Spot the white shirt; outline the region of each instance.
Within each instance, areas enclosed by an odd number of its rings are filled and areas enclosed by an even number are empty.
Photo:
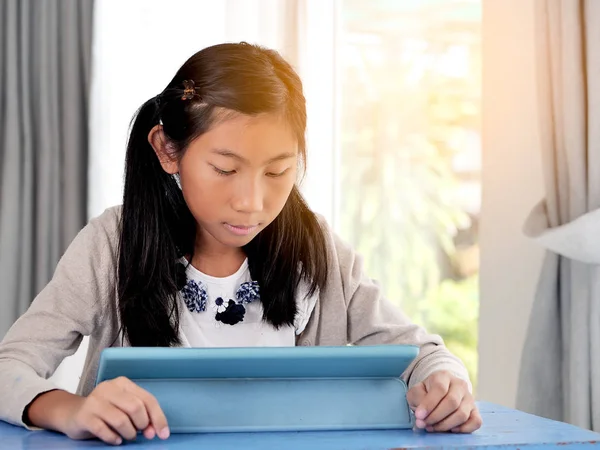
[[[297,300],[298,313],[293,326],[282,326],[278,330],[263,320],[263,309],[260,300],[251,296],[252,302],[244,303],[236,294],[243,284],[252,282],[247,258],[235,273],[227,277],[220,278],[207,275],[199,271],[182,258],[179,262],[186,266],[187,287],[178,293],[181,311],[180,334],[182,347],[250,347],[259,346],[284,347],[295,346],[295,336],[303,331],[314,308],[317,296],[306,298],[302,294]],[[238,311],[244,311],[242,320],[233,325],[217,320],[217,312],[223,313],[230,301],[234,302]]]

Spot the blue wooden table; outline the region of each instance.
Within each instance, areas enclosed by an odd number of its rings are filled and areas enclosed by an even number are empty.
[[[396,431],[272,433],[227,434],[174,434],[166,441],[147,441],[141,437],[135,442],[124,444],[125,448],[165,450],[210,449],[315,449],[331,450],[338,449],[398,449],[405,448],[450,449],[482,448],[491,449],[545,449],[559,446],[564,449],[600,447],[600,434],[487,403],[479,403],[484,423],[482,429],[472,435],[436,434],[410,430]],[[0,422],[0,449],[42,449],[46,450],[61,449],[113,448],[98,441],[73,441],[59,434],[43,431],[32,432]]]

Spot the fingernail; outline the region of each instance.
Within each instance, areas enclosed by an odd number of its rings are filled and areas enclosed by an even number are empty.
[[[115,441],[116,446],[117,445],[121,445],[122,444],[122,440],[121,438],[117,438]]]
[[[422,420],[417,420],[415,423],[416,427],[422,429],[424,429],[426,426],[425,422]]]
[[[459,428],[455,428],[451,430],[451,432],[456,433],[458,433],[460,431]]]
[[[434,430],[435,429],[431,426],[427,426],[426,429],[428,432],[433,432]]]
[[[161,439],[167,439],[170,435],[170,431],[168,427],[166,427],[159,431],[158,434]]]

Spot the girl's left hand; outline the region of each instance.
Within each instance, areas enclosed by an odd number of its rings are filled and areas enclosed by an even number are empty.
[[[412,387],[407,393],[407,399],[411,408],[415,413],[417,428],[425,429],[430,432],[441,432],[450,431],[458,433],[470,433],[480,428],[482,424],[482,420],[466,381],[446,371],[439,371],[432,374],[422,382]]]

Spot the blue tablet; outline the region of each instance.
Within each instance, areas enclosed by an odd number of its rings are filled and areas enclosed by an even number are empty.
[[[158,400],[167,417],[172,432],[296,431],[301,430],[340,430],[408,428],[413,426],[413,417],[406,401],[406,384],[399,378],[419,352],[416,346],[382,345],[378,346],[307,347],[272,348],[266,347],[240,348],[109,348],[102,351],[97,379],[97,383],[124,375],[153,394]]]

